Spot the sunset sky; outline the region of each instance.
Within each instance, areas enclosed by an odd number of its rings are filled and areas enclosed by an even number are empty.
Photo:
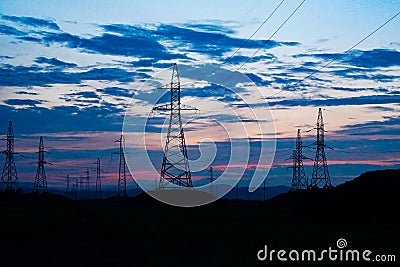
[[[400,11],[400,1],[328,1],[306,0],[282,28],[273,33],[303,1],[284,1],[272,16],[251,39],[245,42],[282,1],[274,1],[75,1],[15,1],[1,0],[0,7],[0,133],[5,136],[9,119],[14,122],[16,161],[20,182],[33,182],[36,169],[35,160],[39,137],[43,135],[49,163],[46,168],[49,185],[64,187],[66,174],[79,178],[89,168],[94,171],[96,158],[101,158],[105,183],[115,185],[118,160],[116,140],[120,137],[126,112],[125,128],[127,143],[132,148],[126,156],[134,177],[155,180],[143,167],[140,140],[143,136],[142,127],[147,120],[148,152],[157,169],[161,166],[161,133],[165,131],[165,114],[149,114],[154,104],[166,102],[168,94],[155,88],[169,81],[174,62],[178,64],[182,85],[182,102],[198,108],[198,112],[184,112],[185,132],[194,180],[198,181],[208,175],[206,169],[212,162],[216,177],[225,170],[229,160],[226,155],[230,153],[228,136],[234,139],[239,148],[250,140],[250,158],[240,184],[247,185],[256,167],[271,168],[267,177],[268,185],[291,185],[290,158],[294,145],[297,128],[301,128],[305,146],[314,143],[318,107],[323,108],[326,133],[327,156],[332,183],[339,184],[368,170],[400,167],[400,15],[345,55],[340,55]],[[260,155],[260,144],[274,144],[276,139],[276,154]],[[215,159],[211,162],[197,162],[200,152],[210,158],[215,147]],[[338,59],[309,79],[304,78],[337,57]],[[315,148],[304,148],[304,155],[314,159]],[[305,161],[307,175],[311,176],[312,161]],[[262,125],[264,134],[260,135],[256,120]],[[129,187],[134,187],[133,179],[129,178]],[[237,121],[237,114],[246,121]],[[5,150],[5,140],[0,144]]]

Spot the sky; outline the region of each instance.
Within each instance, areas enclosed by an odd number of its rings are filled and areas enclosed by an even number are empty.
[[[49,186],[64,188],[66,174],[78,179],[89,168],[93,176],[97,157],[101,159],[104,183],[114,188],[118,169],[117,140],[123,130],[129,149],[126,158],[133,177],[149,181],[158,180],[157,174],[145,168],[143,153],[148,154],[157,171],[160,166],[167,119],[166,114],[150,112],[153,106],[167,102],[169,96],[156,88],[169,81],[173,64],[177,62],[182,85],[182,102],[200,109],[196,112],[184,112],[185,133],[193,179],[199,184],[208,176],[207,167],[213,166],[216,177],[229,170],[231,177],[242,177],[240,185],[248,185],[255,172],[267,177],[267,185],[291,185],[290,156],[294,148],[297,129],[301,129],[305,146],[304,155],[314,159],[315,125],[319,106],[323,109],[326,142],[329,147],[326,151],[332,183],[339,184],[369,170],[400,167],[400,116],[400,15],[347,53],[342,54],[400,11],[400,1],[328,1],[306,0],[284,26],[280,26],[303,1],[96,1],[12,1],[2,0],[0,4],[0,129],[6,135],[8,121],[12,119],[14,126],[17,170],[20,182],[30,184],[34,179],[39,136],[43,136],[49,163],[46,167]],[[229,161],[229,156],[249,153],[248,163]],[[311,176],[313,161],[305,160],[306,173]],[[303,79],[332,60],[336,60],[308,79]],[[281,2],[280,6],[266,23],[261,24]],[[128,177],[128,187],[136,187],[133,179]],[[146,150],[141,142],[146,137]]]

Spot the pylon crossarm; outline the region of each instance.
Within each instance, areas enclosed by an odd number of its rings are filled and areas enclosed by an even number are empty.
[[[165,84],[159,87],[156,88],[159,90],[171,90],[171,83],[167,83],[169,84]]]
[[[153,108],[152,110],[164,111],[177,110],[193,110],[197,111],[198,109],[189,105],[186,105],[182,104],[178,107],[176,108],[172,105],[168,103],[169,104],[165,104],[154,107]]]

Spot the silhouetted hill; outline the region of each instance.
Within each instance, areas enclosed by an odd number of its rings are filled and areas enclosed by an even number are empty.
[[[85,266],[279,266],[332,266],[355,266],[346,262],[306,262],[258,262],[256,255],[267,244],[269,249],[325,249],[336,246],[336,241],[340,238],[346,238],[349,248],[367,249],[377,253],[398,255],[400,240],[399,221],[396,217],[399,196],[397,192],[400,170],[387,170],[365,173],[351,181],[330,190],[303,191],[283,193],[267,201],[231,200],[223,199],[206,206],[191,208],[173,207],[162,203],[143,193],[135,197],[100,200],[72,201],[58,195],[0,194],[0,229],[3,229],[0,245],[0,266],[55,266],[60,267]]]
[[[240,187],[238,191],[238,198],[241,200],[263,200],[264,198],[264,192],[262,187],[253,192],[249,192],[247,187]],[[269,186],[271,187],[266,187],[265,194],[265,199],[269,199],[274,197],[280,194],[288,192],[290,188],[286,186]],[[224,199],[236,199],[237,195],[236,188],[233,188],[228,194],[224,196]]]
[[[0,206],[16,205],[23,206],[30,206],[34,205],[41,206],[57,206],[70,205],[74,202],[72,200],[64,196],[59,194],[43,193],[23,193],[22,191],[18,192],[11,191],[9,192],[0,192]]]
[[[396,217],[397,203],[400,203],[400,195],[398,191],[400,183],[400,170],[389,169],[385,170],[372,171],[361,174],[359,177],[330,189],[304,190],[282,194],[266,202],[267,206],[280,207],[290,207],[295,208],[297,213],[307,216],[320,215],[325,215],[328,213],[340,213],[355,217],[364,218],[374,214],[373,218],[381,216],[388,218]]]

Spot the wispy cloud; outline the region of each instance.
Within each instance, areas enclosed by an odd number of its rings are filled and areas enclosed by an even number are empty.
[[[42,64],[46,64],[57,67],[63,67],[72,68],[77,67],[77,64],[73,63],[70,63],[62,61],[56,58],[37,57],[34,61],[37,63]]]
[[[47,69],[46,67],[32,66],[20,66],[4,65],[0,70],[0,86],[34,86],[32,85],[42,86],[52,84],[78,84],[84,80],[103,80],[125,82],[130,82],[135,80],[135,78],[142,79],[149,78],[150,76],[142,72],[135,72],[129,71],[119,68],[93,68],[86,71],[78,72],[66,72],[61,69]]]
[[[44,27],[50,29],[56,30],[60,30],[59,26],[53,21],[49,20],[31,17],[21,17],[5,15],[0,16],[2,19],[24,25],[28,26],[37,27]]]
[[[353,50],[344,55],[339,53],[320,53],[300,54],[293,56],[296,58],[306,57],[310,57],[319,59],[328,60],[338,59],[339,62],[348,64],[352,66],[364,68],[376,68],[383,67],[400,66],[400,52],[396,50],[390,49],[373,49],[371,50]]]
[[[10,99],[7,101],[9,105],[30,106],[29,108],[22,108],[14,109],[12,106],[0,105],[0,111],[2,115],[0,121],[4,126],[8,120],[12,120],[18,129],[18,133],[43,133],[89,131],[121,131],[123,115],[123,110],[112,104],[104,103],[99,107],[89,107],[81,108],[77,106],[58,106],[50,109],[34,106],[41,103],[40,101],[28,100]]]
[[[396,104],[400,102],[400,95],[369,95],[367,96],[362,96],[342,98],[322,99],[303,99],[305,98],[297,99],[291,99],[278,101],[274,101],[268,102],[270,106],[326,106],[336,106],[357,105],[380,104],[389,104],[393,103]]]
[[[41,104],[44,102],[42,101],[35,100],[23,99],[7,99],[3,102],[9,105],[16,106],[31,106],[35,107],[37,104]]]

